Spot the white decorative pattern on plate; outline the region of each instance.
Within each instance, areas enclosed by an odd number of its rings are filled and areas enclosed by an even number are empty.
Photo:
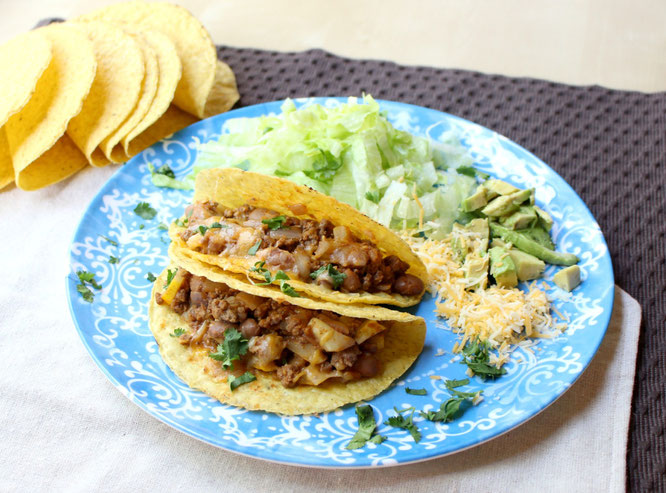
[[[427,296],[415,311],[427,320],[428,330],[424,351],[411,369],[390,388],[371,401],[381,434],[389,437],[384,443],[350,451],[344,449],[357,428],[353,405],[316,417],[287,417],[261,412],[252,412],[226,406],[185,385],[163,362],[147,325],[147,304],[152,286],[146,277],[149,271],[156,275],[166,266],[167,233],[157,225],[175,220],[189,201],[192,193],[154,187],[149,179],[148,162],[158,167],[167,163],[180,178],[189,172],[195,159],[197,145],[219,136],[223,123],[230,118],[279,113],[281,101],[249,107],[201,121],[144,151],[118,170],[91,202],[74,236],[71,248],[67,293],[74,322],[83,341],[98,366],[123,394],[156,418],[196,438],[231,451],[280,462],[321,467],[368,467],[412,462],[446,455],[489,440],[528,420],[551,403],[573,383],[593,358],[609,323],[612,308],[614,279],[608,251],[598,225],[580,198],[553,170],[527,151],[498,134],[463,119],[432,110],[394,102],[379,101],[396,127],[436,140],[446,131],[453,131],[470,150],[479,169],[523,187],[536,187],[536,201],[557,220],[552,234],[559,248],[580,256],[584,282],[571,296],[561,296],[554,305],[570,318],[568,331],[556,339],[542,341],[536,355],[520,349],[507,367],[509,373],[494,382],[471,379],[469,390],[484,390],[484,400],[453,423],[440,424],[415,418],[424,438],[416,445],[408,433],[382,424],[394,409],[413,406],[420,410],[436,409],[449,397],[442,380],[430,379],[431,374],[447,378],[464,378],[465,367],[449,352],[457,338],[433,315],[434,301]],[[76,270],[94,271],[103,288],[90,305],[76,291]],[[132,211],[139,201],[147,202],[159,212],[153,220],[143,220]],[[315,98],[297,101],[297,105],[316,103],[335,105],[344,100]],[[428,389],[428,396],[406,395],[405,386]],[[118,264],[108,264],[109,255],[120,258]],[[551,277],[555,270],[549,266],[545,277]],[[443,356],[435,356],[439,349],[447,351]],[[116,247],[104,237],[119,243]]]

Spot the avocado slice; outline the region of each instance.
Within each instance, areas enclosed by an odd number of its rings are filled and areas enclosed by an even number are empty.
[[[531,188],[526,190],[519,190],[508,195],[503,195],[492,200],[480,211],[487,216],[496,217],[505,216],[517,211],[525,200],[528,200],[532,192]]]
[[[487,251],[490,234],[488,220],[484,218],[477,218],[464,225],[458,223],[454,223],[453,228],[452,243],[452,247],[456,254],[457,260],[462,264],[468,255],[478,252],[484,255]]]
[[[485,206],[488,202],[486,195],[486,190],[482,185],[477,188],[474,194],[471,195],[464,200],[461,205],[462,212],[471,212],[481,208]]]
[[[464,269],[465,277],[468,281],[468,287],[474,289],[479,288],[484,289],[487,287],[488,277],[489,259],[487,255],[481,257],[477,256],[470,256],[466,259],[463,267]]]
[[[580,268],[576,265],[572,265],[563,269],[556,273],[553,277],[553,281],[557,286],[566,291],[570,292],[578,286],[581,282],[580,272]]]
[[[555,250],[555,245],[551,238],[549,233],[545,230],[539,226],[534,226],[536,227],[522,229],[515,231],[521,234],[534,241],[542,246],[551,250]]]
[[[509,195],[516,192],[521,191],[518,188],[508,183],[501,180],[495,179],[489,179],[484,182],[483,185],[489,193],[489,200],[499,195]]]
[[[526,281],[541,278],[545,269],[545,262],[534,256],[514,248],[508,248],[509,254],[515,265],[518,281]],[[498,238],[494,238],[491,243],[491,247],[507,247],[508,244]]]
[[[494,247],[489,250],[490,262],[490,272],[499,286],[509,288],[517,286],[518,282],[516,268],[507,248],[497,246],[499,247]]]
[[[533,206],[520,206],[519,210],[508,216],[504,216],[500,218],[500,223],[506,227],[516,230],[517,229],[525,229],[534,226],[537,221],[537,214]]]
[[[514,231],[504,227],[496,222],[489,223],[492,235],[512,244],[518,249],[524,252],[532,255],[550,264],[570,266],[576,264],[579,260],[576,255],[568,253],[556,252],[542,245],[517,231]]]
[[[545,211],[538,206],[534,206],[534,209],[541,225],[546,231],[550,232],[554,223],[554,222],[550,214]]]

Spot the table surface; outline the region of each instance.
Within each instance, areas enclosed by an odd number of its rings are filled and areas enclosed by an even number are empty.
[[[399,63],[425,65],[443,68],[459,68],[515,76],[526,76],[578,85],[596,84],[611,88],[653,92],[666,90],[666,2],[662,0],[643,0],[636,2],[621,0],[561,0],[557,2],[522,0],[487,0],[481,1],[431,0],[407,1],[401,0],[331,1],[266,0],[238,1],[185,0],[178,2],[194,13],[210,31],[215,43],[230,46],[292,51],[318,47],[346,57],[392,60]],[[24,3],[11,0],[0,0],[0,43],[30,28],[42,17],[59,17],[70,18],[111,2],[107,0],[34,0],[27,9]]]

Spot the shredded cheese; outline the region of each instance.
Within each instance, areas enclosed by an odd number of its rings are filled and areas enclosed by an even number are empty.
[[[516,288],[505,288],[497,286],[486,287],[477,283],[476,289],[470,289],[464,266],[460,264],[452,244],[452,234],[441,240],[428,239],[414,235],[414,231],[403,231],[402,236],[424,263],[429,273],[428,291],[435,297],[436,314],[446,319],[452,330],[461,335],[461,340],[454,345],[453,352],[460,352],[467,342],[478,339],[488,341],[498,353],[490,356],[491,363],[499,367],[509,360],[511,352],[518,346],[525,347],[522,343],[535,339],[554,337],[566,328],[566,324],[556,323],[551,314],[551,305],[545,292],[534,282],[528,285],[526,292]]]

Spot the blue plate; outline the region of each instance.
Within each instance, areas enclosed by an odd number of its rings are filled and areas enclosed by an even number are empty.
[[[537,351],[518,349],[507,368],[508,374],[493,382],[473,378],[465,390],[483,390],[484,400],[451,424],[434,423],[414,417],[423,437],[418,445],[406,431],[381,424],[394,413],[393,408],[436,409],[449,398],[442,381],[429,378],[436,375],[446,378],[465,378],[465,367],[450,352],[457,338],[434,314],[434,301],[426,296],[416,312],[426,319],[428,330],[424,350],[414,365],[391,387],[371,401],[380,431],[388,440],[352,451],[344,449],[358,426],[353,405],[320,416],[287,417],[269,413],[247,411],[222,404],[187,386],[163,363],[148,326],[148,303],[152,286],[147,273],[159,274],[167,264],[168,235],[158,224],[172,222],[190,201],[191,192],[156,188],[151,184],[148,162],[156,166],[168,164],[180,178],[191,170],[199,144],[218,137],[225,121],[237,117],[251,117],[280,112],[281,101],[238,109],[197,123],[150,147],[118,170],[92,200],[75,233],[70,250],[70,274],[65,282],[73,321],[89,353],[110,381],[130,400],[155,417],[188,435],[227,450],[277,462],[316,467],[368,467],[401,464],[439,457],[477,445],[510,430],[536,415],[566,391],[590,363],[606,331],[612,311],[614,281],[609,253],[600,228],[581,199],[559,175],[532,154],[497,133],[457,117],[429,109],[395,102],[379,101],[396,127],[437,141],[445,131],[454,131],[471,153],[479,169],[521,187],[535,187],[537,203],[551,214],[556,222],[552,234],[559,249],[579,255],[584,283],[569,296],[559,296],[553,304],[569,318],[567,331],[559,337],[541,342]],[[93,271],[102,287],[90,304],[77,292],[76,270]],[[143,220],[132,211],[141,200],[159,211],[153,220]],[[297,105],[317,103],[329,106],[345,101],[334,97],[297,100]],[[428,389],[428,396],[406,395],[405,386]],[[547,267],[545,278],[551,278],[556,268]],[[118,264],[109,264],[109,256],[119,257]]]

